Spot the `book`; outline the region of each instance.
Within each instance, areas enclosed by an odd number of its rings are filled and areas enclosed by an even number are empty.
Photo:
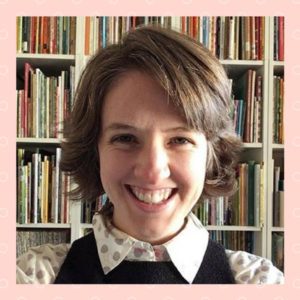
[[[258,184],[255,181],[255,161],[251,160],[252,161],[248,161],[248,222],[248,226],[254,226],[255,224],[255,197],[254,193],[255,187],[255,183]]]
[[[31,88],[30,90],[31,84],[31,80],[33,69],[30,64],[26,62],[24,65],[24,97],[22,107],[22,122],[21,120],[22,126],[21,137],[28,137],[29,135],[29,131],[28,127],[29,123],[29,108],[31,100]]]
[[[284,61],[284,17],[282,16],[278,16],[280,17],[273,17],[276,19],[278,18],[278,55],[275,55],[277,56],[279,61]]]
[[[281,144],[284,143],[284,117],[283,113],[284,101],[284,80],[282,77],[278,76],[274,76],[273,79],[273,143],[277,143]]]
[[[279,193],[279,209],[280,207],[279,216],[279,227],[284,227],[284,191],[280,190]]]
[[[255,163],[254,166],[254,226],[257,226],[257,228],[260,224],[260,198],[261,200],[260,191],[260,180],[261,182],[260,173],[260,165],[259,163]]]

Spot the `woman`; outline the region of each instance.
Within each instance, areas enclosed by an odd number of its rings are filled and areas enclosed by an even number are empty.
[[[82,75],[77,91],[74,108],[65,133],[66,140],[63,144],[62,170],[74,178],[77,188],[73,192],[74,198],[92,201],[105,192],[109,199],[100,212],[96,213],[93,219],[93,232],[74,242],[70,250],[65,250],[59,264],[59,271],[55,273],[55,283],[282,283],[283,275],[269,261],[248,253],[229,251],[209,239],[208,233],[191,211],[197,202],[206,197],[232,194],[235,189],[235,166],[241,143],[234,133],[229,115],[230,107],[230,96],[227,76],[218,60],[204,47],[184,35],[157,27],[147,26],[130,32],[119,44],[110,46],[100,51],[90,60]]]

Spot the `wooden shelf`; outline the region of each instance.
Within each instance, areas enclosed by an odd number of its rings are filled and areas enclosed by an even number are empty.
[[[244,148],[248,149],[250,148],[257,149],[262,148],[262,143],[243,143]]]
[[[272,149],[275,150],[284,150],[284,144],[272,144]]]
[[[260,227],[250,226],[239,226],[229,225],[219,226],[209,225],[204,227],[210,231],[245,231],[261,231],[261,229]]]
[[[16,138],[17,145],[18,144],[48,144],[59,145],[61,142],[61,140],[56,138]]]
[[[25,228],[28,229],[69,229],[71,228],[71,224],[70,223],[66,224],[56,223],[39,223],[35,224],[31,223],[27,224],[19,224],[17,223],[16,227],[19,229]]]
[[[273,232],[284,232],[284,227],[272,227],[271,230]]]

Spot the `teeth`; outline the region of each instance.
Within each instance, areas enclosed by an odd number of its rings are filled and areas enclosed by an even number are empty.
[[[144,191],[141,189],[136,187],[130,186],[131,190],[136,197],[140,200],[147,203],[154,203],[156,204],[164,200],[168,199],[171,194],[172,190],[171,188],[163,189],[158,190],[149,192],[150,191]]]

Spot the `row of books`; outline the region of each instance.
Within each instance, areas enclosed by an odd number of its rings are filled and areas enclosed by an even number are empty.
[[[256,70],[249,69],[237,80],[233,81],[232,85],[232,117],[235,131],[241,138],[245,143],[255,143],[262,142],[262,105],[263,101],[262,92],[262,83],[263,81],[262,76],[258,75],[257,74]]]
[[[57,230],[59,229],[51,230],[53,229],[43,230],[38,230],[18,230],[16,237],[16,251],[17,257],[22,254],[27,252],[29,248],[45,244],[51,244],[70,243],[70,229],[63,229]]]
[[[284,17],[282,16],[276,16],[278,17],[274,17],[274,54],[273,59],[276,61],[284,61],[284,29],[285,31],[284,24]]]
[[[62,138],[63,122],[68,116],[71,110],[74,99],[74,89],[75,67],[70,65],[70,71],[61,71],[61,75],[57,77],[53,76],[46,76],[39,68],[33,69],[29,63],[24,63],[24,89],[17,91],[17,137],[24,137],[49,138]],[[241,137],[243,141],[248,143],[261,142],[262,136],[261,122],[262,108],[262,76],[256,75],[256,71],[250,69],[239,79],[233,81],[232,86],[233,91],[232,116],[235,131]],[[281,116],[283,111],[280,105]]]
[[[256,162],[252,160],[244,163],[239,163],[237,168],[237,172],[238,190],[233,197],[233,210],[232,220],[233,224],[244,226],[260,226],[264,222],[263,218],[264,214],[264,188],[265,190],[264,181],[264,172],[265,167],[263,162]]]
[[[284,234],[281,232],[274,232],[272,235],[272,260],[273,264],[277,267],[283,272],[284,272]]]
[[[95,212],[99,211],[105,203],[107,199],[107,195],[106,194],[102,194],[104,195],[99,196],[95,201],[91,202],[86,201],[82,203],[81,208],[81,223],[85,223],[88,224],[92,223],[92,219]]]
[[[237,251],[239,250],[244,251],[251,253],[253,253],[255,245],[254,244],[255,241],[253,232],[245,231],[209,231],[209,234],[211,239],[216,241],[223,245],[226,249]]]
[[[69,202],[67,193],[70,189],[70,178],[60,171],[59,165],[61,154],[61,148],[56,148],[54,153],[43,150],[32,151],[19,148],[17,151],[17,221],[19,224],[36,223],[69,223]]]
[[[193,211],[203,224],[204,226],[211,225],[221,226],[224,225],[249,226],[258,226],[263,222],[262,217],[262,212],[264,203],[263,193],[264,185],[263,180],[264,164],[254,161],[250,161],[246,163],[240,163],[237,168],[237,176],[238,190],[232,197],[214,197],[202,200],[199,206],[195,207]]]
[[[68,71],[61,71],[60,76],[46,76],[40,68],[32,68],[29,63],[25,63],[24,68],[24,75],[23,79],[24,83],[24,89],[20,90],[17,90],[17,137],[24,137],[47,138],[61,138],[62,136],[63,122],[68,116],[72,106],[74,97],[75,67],[71,65]]]
[[[63,16],[26,16],[22,17],[20,16],[16,18],[17,38],[17,53],[53,54],[75,54],[76,40],[76,16],[69,17]]]
[[[209,199],[203,199],[198,207],[193,209],[194,214],[199,218],[204,226],[211,225],[221,226],[224,225],[231,225],[232,207],[231,199],[228,197],[224,197],[213,197]]]
[[[278,166],[273,166],[273,172],[274,176],[273,185],[273,226],[278,227],[284,227],[284,182],[282,169]],[[273,159],[273,163],[274,165],[274,161]]]
[[[273,143],[277,143],[282,144],[284,143],[284,78],[283,78],[279,76],[274,76],[273,81]]]
[[[106,45],[117,42],[122,36],[126,32],[130,29],[142,24],[155,23],[184,32],[203,44],[221,59],[228,59],[263,60],[264,56],[264,39],[265,17],[260,17],[248,16],[242,17],[230,16],[210,17],[184,16],[180,17],[176,16],[136,17],[112,17],[94,17],[85,17],[85,54],[90,55],[102,47],[106,47]],[[20,16],[16,18],[17,38],[17,53],[68,54],[75,54],[76,40],[76,17],[60,16]],[[284,17],[274,17],[274,60],[284,61]]]
[[[264,53],[265,17],[260,17],[248,16],[244,17],[224,16],[213,17],[197,16],[181,16],[131,17],[106,16],[98,17],[85,17],[85,47],[84,51],[85,55],[92,55],[99,49],[111,44],[118,42],[127,31],[140,25],[152,23],[153,24],[159,24],[164,27],[171,28],[186,34],[199,42],[203,43],[210,51],[220,59],[243,60],[264,60]]]

